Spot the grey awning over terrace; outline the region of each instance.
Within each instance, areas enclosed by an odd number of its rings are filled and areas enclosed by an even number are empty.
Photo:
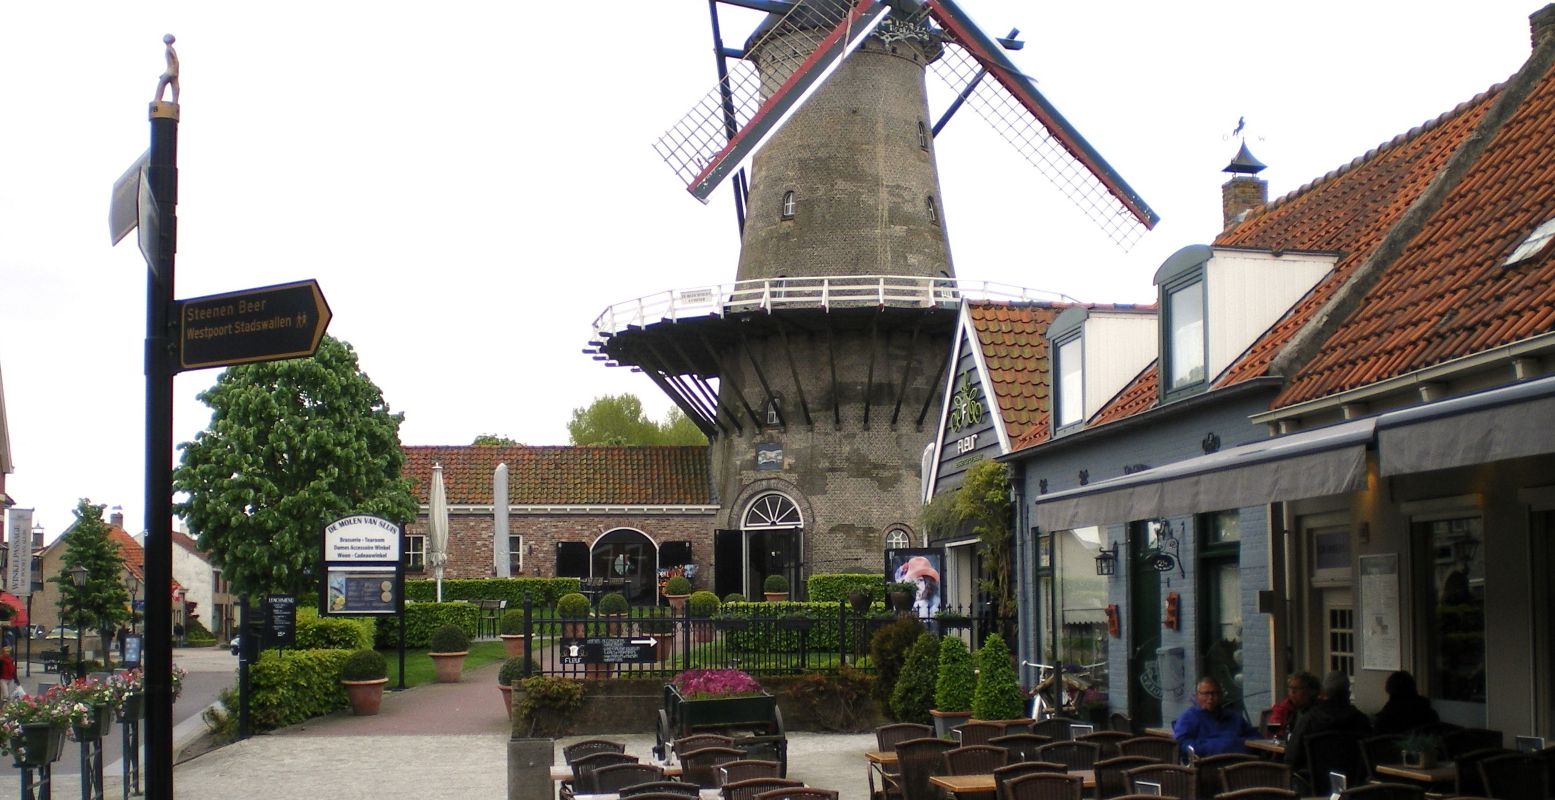
[[[1555,452],[1555,378],[1544,378],[1381,415],[1379,422],[1380,473],[1385,476],[1437,470]]]
[[[1256,442],[1081,487],[1035,498],[1036,526],[1048,531],[1264,505],[1273,502],[1338,494],[1364,487],[1366,478],[1366,450],[1374,434],[1377,418],[1367,418]]]

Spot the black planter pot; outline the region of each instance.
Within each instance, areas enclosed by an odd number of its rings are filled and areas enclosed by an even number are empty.
[[[913,594],[909,592],[897,591],[893,591],[889,593],[889,598],[892,606],[896,611],[903,612],[911,611],[913,604]]]
[[[870,595],[864,592],[858,591],[851,591],[848,596],[849,601],[852,608],[856,613],[863,613],[868,611],[872,599]]]

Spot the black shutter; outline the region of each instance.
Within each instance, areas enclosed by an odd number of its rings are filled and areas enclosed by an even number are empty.
[[[721,598],[732,593],[743,593],[744,572],[743,541],[743,532],[738,530],[715,530],[714,572],[714,590]]]

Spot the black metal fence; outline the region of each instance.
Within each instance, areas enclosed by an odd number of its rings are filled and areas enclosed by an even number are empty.
[[[542,674],[592,680],[616,678],[668,678],[688,668],[737,668],[754,675],[783,675],[835,670],[843,666],[873,671],[868,645],[875,632],[904,614],[875,606],[859,611],[843,601],[835,605],[818,603],[754,603],[726,606],[710,618],[662,607],[636,607],[621,615],[592,615],[584,619],[559,617],[554,609],[526,604],[524,629],[531,666],[525,674]],[[929,631],[964,636],[970,645],[980,643],[986,633],[1007,627],[1007,621],[994,618],[986,609],[974,614],[951,608],[921,622]]]

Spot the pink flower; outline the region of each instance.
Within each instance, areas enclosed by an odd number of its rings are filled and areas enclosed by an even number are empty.
[[[761,694],[764,690],[759,683],[745,672],[734,669],[698,669],[684,671],[677,675],[672,682],[683,698],[690,700],[753,695]]]

